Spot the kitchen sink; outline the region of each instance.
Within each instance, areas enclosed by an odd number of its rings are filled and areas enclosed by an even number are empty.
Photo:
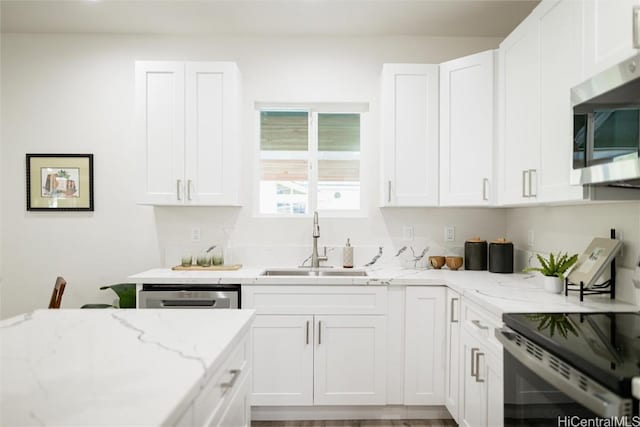
[[[342,277],[362,277],[367,276],[367,272],[363,270],[332,270],[328,269],[326,270],[322,269],[318,270],[308,269],[267,269],[261,273],[261,276],[307,276]]]

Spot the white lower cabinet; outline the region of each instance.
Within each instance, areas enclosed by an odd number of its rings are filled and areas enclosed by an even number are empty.
[[[445,346],[445,299],[446,288],[434,286],[414,287],[406,287],[405,344],[404,404],[408,405],[442,405],[446,402],[444,398],[445,380],[445,355],[442,350]]]
[[[482,309],[465,301],[462,305],[460,334],[459,371],[459,425],[471,427],[501,427],[503,423],[503,375],[502,348],[494,337],[495,330],[501,324],[500,320],[492,316],[487,316]]]
[[[503,386],[502,363],[500,359],[487,350],[480,340],[474,337],[468,332],[463,329],[461,337],[461,350],[460,390],[462,394],[459,416],[459,425],[473,427],[499,427],[503,425]]]
[[[386,401],[386,289],[382,287],[341,287],[258,286],[243,288],[243,299],[246,308],[254,308],[258,313],[252,330],[253,344],[253,375],[252,406],[364,405],[384,405]],[[329,299],[322,296],[331,295]]]
[[[481,346],[478,339],[475,338],[465,330],[462,330],[461,339],[461,350],[460,359],[461,363],[460,378],[460,391],[462,395],[462,404],[459,415],[459,424],[463,426],[473,427],[487,426],[487,401],[488,403],[487,389],[484,383],[476,376],[477,372],[478,356]]]
[[[253,389],[252,393],[254,405],[313,405],[313,329],[314,321],[313,316],[303,315],[257,315],[253,326],[252,333],[254,350],[253,355]]]
[[[232,398],[226,410],[218,422],[214,424],[210,424],[210,426],[225,427],[250,427],[251,423],[251,408],[250,403],[251,383],[250,378],[247,374],[238,385],[236,393]]]
[[[221,366],[198,391],[197,395],[184,412],[172,425],[188,427],[192,426],[225,427],[249,427],[251,423],[251,397],[250,393],[251,387],[252,370],[250,357],[251,351],[251,342],[248,331],[238,344],[229,352],[229,356],[223,361]]]
[[[318,405],[381,405],[385,403],[386,377],[386,320],[384,316],[316,316],[315,322],[317,334],[315,346],[314,375],[314,403]]]
[[[335,414],[339,419],[351,409],[343,408],[338,411],[331,406],[404,405],[408,411],[417,406],[446,407],[459,425],[497,427],[503,424],[502,348],[493,333],[501,324],[500,319],[444,286],[411,286],[390,288],[379,286],[261,286],[243,286],[243,306],[257,311],[251,334],[252,344],[251,403],[259,413],[293,419],[301,414]],[[230,425],[244,425],[242,419],[232,418]]]
[[[445,390],[445,405],[451,415],[457,423],[459,419],[459,382],[460,360],[460,296],[457,292],[447,289],[446,293],[447,297],[445,325],[446,323],[446,353],[445,357],[446,365]]]

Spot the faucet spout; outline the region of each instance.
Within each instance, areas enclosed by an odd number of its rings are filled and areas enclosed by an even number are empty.
[[[320,264],[320,261],[327,261],[328,257],[326,255],[326,247],[324,256],[319,256],[318,251],[317,245],[317,241],[320,236],[320,229],[318,221],[318,214],[316,210],[314,213],[312,238],[313,242],[311,260],[311,268],[319,268]]]

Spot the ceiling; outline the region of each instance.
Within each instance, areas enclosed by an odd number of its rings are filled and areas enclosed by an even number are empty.
[[[400,35],[423,36],[471,36],[504,37],[524,19],[540,0],[505,0],[495,1],[471,0],[196,0],[1,0],[0,7],[1,18],[0,25],[3,33],[24,32],[47,33],[103,33],[253,35],[298,35],[383,36]]]

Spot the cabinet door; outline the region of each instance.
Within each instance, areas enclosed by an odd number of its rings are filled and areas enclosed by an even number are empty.
[[[633,47],[633,6],[640,6],[640,0],[584,0],[585,15],[584,28],[585,41],[584,46],[585,50],[584,61],[586,76],[588,78],[636,54],[639,50]]]
[[[319,405],[384,405],[386,397],[386,320],[384,316],[315,316],[315,330],[316,328],[314,375],[314,404]]]
[[[201,62],[187,62],[186,67],[186,187],[185,196],[188,204],[202,205],[233,204],[237,203],[237,173],[239,169],[237,153],[240,140],[237,135],[238,99],[238,71],[235,63]]]
[[[440,64],[440,205],[449,206],[472,205],[489,205],[494,139],[494,71],[495,51],[490,50]]]
[[[530,15],[500,45],[499,55],[500,87],[500,106],[499,123],[500,135],[499,198],[501,204],[521,204],[535,201],[539,150],[539,38],[538,23],[534,16]]]
[[[504,423],[504,400],[503,396],[504,392],[503,379],[503,363],[501,359],[488,353],[485,364],[487,396],[487,425],[493,427],[502,427]]]
[[[478,374],[479,354],[481,347],[478,341],[473,337],[463,328],[461,328],[461,358],[460,381],[459,379],[461,399],[460,400],[459,425],[467,427],[487,427],[487,392],[486,383],[481,381],[477,376]]]
[[[275,315],[257,315],[252,328],[253,354],[252,405],[265,405],[288,406],[297,405],[313,405],[313,316]]]
[[[540,111],[540,137],[539,200],[547,202],[582,200],[584,196],[582,186],[570,186],[570,176],[572,165],[573,114],[570,96],[570,89],[582,81],[582,23],[583,3],[572,0],[558,0],[542,3],[538,10],[540,35],[540,102],[542,107]]]
[[[382,131],[381,135],[383,178],[381,197],[382,206],[438,206],[438,65],[404,64],[385,64],[383,68],[382,83]]]
[[[405,371],[404,404],[409,405],[444,405],[445,362],[443,349],[445,345],[445,287],[407,287],[406,291],[405,356]]]
[[[185,93],[184,80],[184,64],[179,62],[136,62],[136,121],[138,145],[142,151],[142,172],[139,180],[143,187],[141,191],[141,202],[155,204],[184,204],[184,119],[185,115],[184,106]]]
[[[447,292],[446,316],[445,320],[446,324],[446,355],[445,404],[452,417],[458,423],[459,415],[459,392],[460,350],[460,298],[459,294],[447,288]]]

